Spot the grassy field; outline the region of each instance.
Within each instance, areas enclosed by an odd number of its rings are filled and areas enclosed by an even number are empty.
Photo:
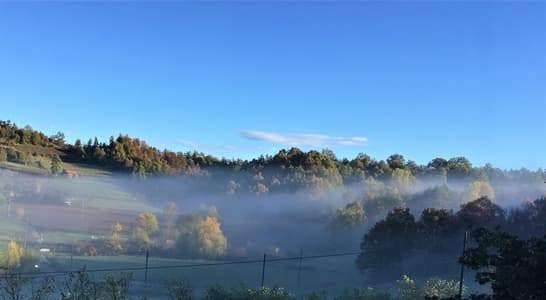
[[[144,197],[124,189],[109,178],[82,177],[77,179],[56,180],[51,182],[54,186],[54,188],[60,190],[65,194],[73,198],[73,205],[83,206],[87,208],[105,209],[107,210],[112,209],[135,212],[147,211],[158,212],[161,210],[157,208]]]
[[[0,162],[0,168],[16,172],[20,172],[26,174],[37,175],[41,175],[43,176],[48,175],[51,173],[47,170],[42,168],[40,168],[33,166],[16,163],[10,162]]]
[[[390,292],[396,295],[396,280],[401,278],[402,274],[408,274],[420,286],[430,277],[420,277],[416,274],[406,273],[404,266],[398,266],[384,270],[382,275],[375,273],[366,272],[362,273],[355,267],[355,255],[346,256],[308,259],[302,260],[301,269],[297,260],[266,262],[264,284],[270,287],[277,286],[282,287],[297,295],[307,295],[314,292],[322,293],[330,299],[340,294],[346,289],[370,287],[376,289]],[[150,257],[147,286],[144,282],[144,270],[131,271],[134,279],[132,292],[142,295],[146,295],[152,299],[163,299],[166,295],[166,286],[174,280],[184,280],[193,288],[198,295],[202,295],[208,286],[219,285],[226,287],[244,287],[256,288],[261,285],[262,267],[261,257],[249,258],[244,260],[258,260],[258,262],[239,264],[216,265],[187,267],[171,267],[196,264],[219,263],[220,261],[170,259]],[[51,264],[43,269],[63,270],[67,271],[80,269],[85,266],[88,270],[126,268],[145,268],[145,256],[111,256],[81,257],[57,256],[50,259]],[[488,292],[485,288],[476,284],[473,279],[475,274],[468,269],[465,278],[465,283],[472,292]],[[452,270],[445,274],[440,278],[457,280],[458,276],[458,267],[454,262]],[[94,276],[98,278],[104,277],[104,272],[96,272]],[[166,269],[152,269],[159,266],[172,266]],[[426,268],[426,258],[423,259],[422,267]],[[386,275],[390,279],[378,278]]]
[[[309,293],[315,291],[321,291],[331,295],[340,294],[346,287],[361,287],[366,286],[365,276],[356,269],[354,263],[354,256],[339,257],[303,260],[298,282],[299,261],[295,260],[291,261],[267,262],[265,270],[265,285],[270,286],[281,286],[295,293]],[[207,287],[217,284],[229,287],[236,287],[243,285],[250,287],[259,287],[261,283],[262,262],[243,264],[172,268],[164,269],[148,270],[148,296],[162,296],[165,290],[164,286],[174,280],[186,280],[198,293],[202,293]],[[57,256],[50,259],[50,266],[44,266],[43,270],[75,270],[85,266],[88,270],[98,269],[125,268],[145,267],[145,256],[139,256],[83,257]],[[217,263],[217,261],[168,259],[151,257],[149,261],[149,267],[166,266],[179,266],[195,264]],[[138,289],[142,288],[144,280],[144,271],[132,271],[135,281],[134,286]],[[104,275],[99,272],[94,275],[99,278]]]
[[[162,210],[155,206],[144,196],[127,189],[115,178],[107,176],[81,176],[74,178],[43,176],[33,172],[41,169],[18,164],[3,163],[0,168],[9,166],[9,171],[0,174],[0,185],[3,193],[0,197],[0,252],[4,249],[7,242],[11,240],[17,241],[22,244],[26,241],[35,248],[42,244],[53,248],[57,245],[83,244],[96,238],[102,239],[110,234],[112,224],[118,220],[128,229],[138,213],[143,211],[158,213]],[[10,201],[10,213],[8,218],[8,205]]]

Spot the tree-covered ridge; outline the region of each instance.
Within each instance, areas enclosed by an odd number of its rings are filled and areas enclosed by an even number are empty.
[[[55,135],[48,137],[43,133],[35,130],[31,127],[27,125],[23,128],[19,128],[16,124],[12,123],[9,121],[0,121],[0,143],[4,145],[17,144],[27,144],[45,146],[60,146],[64,145],[64,134],[60,133],[60,132]]]
[[[273,190],[297,189],[301,187],[310,188],[318,192],[372,178],[377,180],[394,182],[397,189],[403,189],[417,179],[436,178],[444,181],[461,179],[490,181],[503,180],[540,181],[546,176],[543,170],[530,171],[525,169],[517,170],[501,170],[488,164],[482,167],[474,167],[469,160],[463,157],[457,157],[449,159],[435,158],[425,165],[420,165],[399,154],[393,154],[385,160],[377,160],[366,154],[361,154],[352,159],[338,159],[331,150],[314,151],[303,151],[297,148],[284,149],[273,155],[262,156],[249,160],[219,158],[196,152],[176,152],[158,149],[137,138],[121,135],[106,142],[100,142],[97,138],[91,139],[86,143],[76,140],[74,144],[65,143],[63,134],[59,133],[50,137],[28,126],[21,128],[11,122],[0,121],[0,161],[9,161],[26,164],[33,162],[28,156],[54,158],[57,152],[63,161],[86,164],[134,174],[142,177],[162,175],[184,175],[188,176],[203,175],[214,179],[220,176],[225,179],[221,188],[230,193],[242,191],[260,194]],[[38,151],[41,149],[52,149],[58,152]]]

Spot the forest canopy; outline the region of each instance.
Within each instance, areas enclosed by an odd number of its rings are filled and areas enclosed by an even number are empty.
[[[465,180],[473,183],[474,187],[469,191],[468,200],[482,196],[495,197],[493,192],[487,182],[508,180],[513,181],[543,181],[546,176],[542,168],[534,171],[525,169],[515,170],[503,170],[488,164],[476,167],[466,157],[442,158],[433,158],[428,164],[420,165],[400,154],[394,154],[381,161],[363,153],[352,159],[339,158],[329,149],[304,151],[297,148],[283,149],[272,155],[268,155],[249,160],[219,158],[199,152],[177,152],[158,149],[139,139],[120,134],[117,138],[111,137],[107,143],[94,138],[84,142],[78,139],[72,144],[66,142],[64,134],[60,132],[49,137],[27,125],[22,128],[9,121],[0,121],[0,160],[29,165],[34,165],[46,169],[53,174],[63,174],[62,162],[80,163],[119,172],[128,173],[142,178],[150,176],[185,176],[193,178],[221,179],[222,186],[216,187],[229,194],[241,192],[260,194],[276,191],[293,191],[303,188],[310,189],[313,193],[320,194],[344,185],[364,182],[369,185],[382,184],[373,181],[388,182],[393,194],[405,194],[414,184],[416,179],[434,180],[441,183]],[[374,193],[372,187],[369,192]]]

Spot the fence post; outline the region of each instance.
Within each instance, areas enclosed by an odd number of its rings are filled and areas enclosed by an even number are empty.
[[[265,274],[266,258],[266,254],[264,253],[262,265],[262,270],[261,285],[262,289],[264,286]]]
[[[301,272],[303,256],[303,248],[300,249],[300,254],[298,267],[297,280],[297,289],[300,293],[300,286],[301,276]]]
[[[70,261],[70,266],[72,270],[73,263],[74,247],[75,242],[73,239],[71,246]]]
[[[462,299],[463,289],[464,271],[464,265],[465,264],[461,263],[460,277],[459,284],[459,290],[458,299]],[[462,257],[464,257],[464,254],[466,250],[466,246],[468,231],[465,231],[464,234],[463,242],[463,246]]]
[[[145,266],[145,275],[144,277],[145,285],[147,285],[148,271],[149,254],[149,250],[147,249],[146,249]]]

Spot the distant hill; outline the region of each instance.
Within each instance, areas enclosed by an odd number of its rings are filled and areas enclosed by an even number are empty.
[[[319,191],[329,190],[344,185],[361,182],[368,178],[385,181],[398,181],[433,178],[446,181],[461,180],[483,180],[487,181],[518,180],[542,180],[546,177],[543,170],[502,170],[489,165],[474,167],[469,160],[463,157],[457,157],[449,159],[435,158],[426,165],[419,165],[398,154],[393,154],[385,160],[377,160],[365,154],[361,154],[353,159],[338,159],[332,151],[328,150],[304,152],[297,148],[282,150],[272,156],[261,156],[251,160],[223,159],[197,152],[176,152],[158,149],[137,138],[121,135],[106,142],[102,142],[95,138],[83,143],[79,139],[73,144],[66,143],[64,134],[60,132],[50,137],[28,126],[22,128],[8,121],[0,121],[0,167],[37,174],[94,175],[129,174],[142,178],[153,176],[180,176],[217,183],[219,189],[232,193],[238,192],[265,193],[271,190],[290,191],[306,188]]]

